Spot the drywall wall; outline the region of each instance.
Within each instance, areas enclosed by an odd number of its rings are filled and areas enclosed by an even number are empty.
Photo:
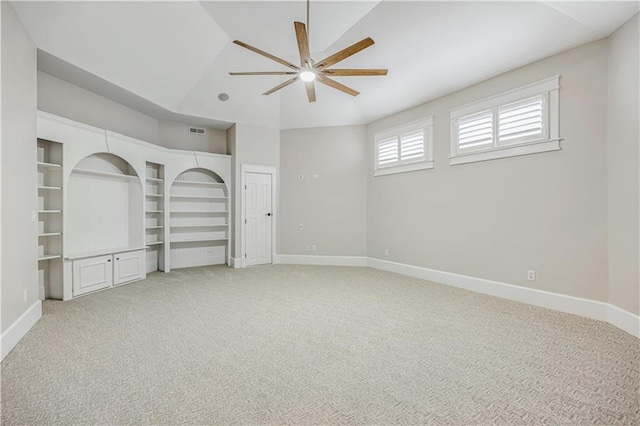
[[[640,110],[639,103],[640,91],[639,40],[640,36],[638,13],[609,37],[608,84],[608,112],[607,163],[608,191],[608,258],[609,302],[623,309],[636,314],[640,314],[640,249],[639,244],[640,226],[640,172]]]
[[[7,2],[1,2],[1,25],[2,47],[1,67],[2,91],[1,95],[2,111],[1,119],[2,125],[2,162],[1,166],[2,180],[1,194],[2,200],[2,226],[1,329],[3,333],[13,324],[35,303],[39,302],[39,293],[37,271],[37,225],[32,220],[32,214],[37,210],[36,177],[36,47],[23,26],[11,4]]]
[[[280,212],[278,254],[314,255],[366,256],[367,247],[366,206],[366,190],[368,163],[366,126],[333,127],[287,130],[281,131],[280,160]],[[309,250],[315,245],[318,251]],[[299,224],[303,224],[303,229],[299,230]]]
[[[368,196],[368,256],[408,264],[601,301],[607,301],[607,211],[606,156],[607,40],[600,40],[545,59],[433,101],[369,124],[369,159],[373,158],[373,133],[388,128],[428,116],[434,116],[434,169],[373,178],[373,163],[369,161]],[[449,109],[552,76],[560,74],[560,127],[563,149],[559,151],[453,166],[449,166],[450,140]],[[527,270],[536,270],[536,282],[527,281]],[[384,256],[384,249],[390,249],[389,257]]]
[[[50,113],[101,128],[106,129],[151,143],[170,148],[226,154],[226,138],[224,130],[206,128],[206,136],[194,135],[188,132],[189,124],[157,119],[86,90],[40,71],[38,71],[38,109]]]
[[[39,71],[38,72],[38,109],[53,114],[100,128],[106,129],[152,143],[158,143],[158,120],[62,80]]]
[[[237,123],[227,131],[227,145],[229,153],[232,157],[232,172],[236,183],[233,188],[234,200],[231,213],[233,218],[232,235],[234,236],[231,251],[233,258],[241,258],[241,226],[236,226],[240,221],[241,215],[240,204],[242,192],[239,183],[241,179],[241,164],[272,166],[278,169],[280,158],[280,130],[241,123]],[[280,210],[276,206],[276,211]]]

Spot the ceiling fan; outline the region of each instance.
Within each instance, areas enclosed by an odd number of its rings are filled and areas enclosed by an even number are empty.
[[[316,102],[316,97],[314,80],[353,96],[357,96],[359,92],[332,79],[335,76],[383,76],[387,74],[388,69],[330,69],[331,66],[361,51],[374,44],[373,40],[368,37],[318,62],[314,62],[310,55],[308,26],[309,20],[309,0],[307,0],[307,25],[301,22],[294,22],[294,25],[300,58],[300,67],[287,61],[238,40],[232,42],[290,68],[289,71],[230,72],[230,75],[289,75],[293,77],[262,94],[269,95],[300,80],[304,81],[309,102]]]

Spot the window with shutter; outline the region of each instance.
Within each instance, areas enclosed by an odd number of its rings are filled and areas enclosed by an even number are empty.
[[[374,175],[376,176],[433,168],[432,153],[432,116],[428,118],[376,133],[374,137],[376,146],[375,168]]]
[[[550,78],[451,110],[451,151],[450,164],[459,164],[543,152],[560,149],[558,106],[559,75]]]

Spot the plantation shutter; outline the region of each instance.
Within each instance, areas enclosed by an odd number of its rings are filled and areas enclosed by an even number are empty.
[[[378,165],[383,166],[391,164],[396,162],[399,160],[398,151],[398,139],[396,136],[383,139],[378,142]]]
[[[507,143],[522,142],[523,140],[536,139],[540,138],[543,134],[543,105],[544,99],[542,95],[526,99],[506,105],[500,107],[498,111],[498,143]]]
[[[401,161],[418,161],[424,159],[425,155],[424,138],[424,129],[420,129],[415,131],[407,133],[401,135],[400,144],[400,157]]]
[[[493,114],[492,110],[489,110],[458,118],[458,151],[483,149],[493,145]]]

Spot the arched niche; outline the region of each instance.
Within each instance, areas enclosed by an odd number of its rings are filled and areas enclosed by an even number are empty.
[[[80,160],[72,170],[66,190],[67,210],[65,215],[66,231],[66,252],[70,254],[79,254],[124,249],[143,246],[144,199],[142,182],[134,168],[125,159],[109,153],[95,153]]]
[[[182,172],[172,183],[170,193],[170,262],[172,268],[177,268],[221,264],[228,263],[229,217],[229,196],[227,186],[221,177],[213,171],[202,168],[194,168]]]

